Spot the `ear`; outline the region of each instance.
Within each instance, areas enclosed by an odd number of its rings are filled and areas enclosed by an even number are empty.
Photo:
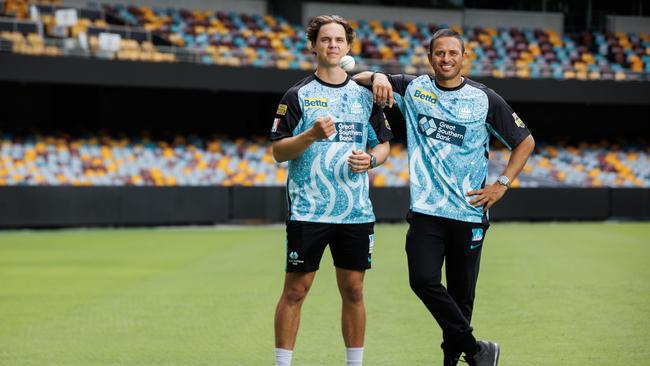
[[[432,55],[433,54],[429,53],[427,55],[430,65],[433,65],[433,62]]]

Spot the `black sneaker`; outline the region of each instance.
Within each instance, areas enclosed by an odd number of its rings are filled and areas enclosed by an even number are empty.
[[[478,341],[477,344],[479,347],[479,351],[472,357],[465,357],[467,363],[471,366],[497,366],[499,358],[500,353],[500,349],[497,343],[486,341]]]
[[[462,353],[463,352],[450,350],[445,347],[445,343],[444,342],[440,345],[443,350],[444,355],[443,366],[457,366],[458,363],[460,359]]]
[[[443,366],[457,366],[461,355],[459,352],[457,355],[444,354],[444,357]]]

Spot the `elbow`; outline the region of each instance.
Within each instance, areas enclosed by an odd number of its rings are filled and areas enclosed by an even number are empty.
[[[535,141],[532,135],[533,134],[529,135],[527,139],[528,139],[529,142],[528,143],[529,146],[528,147],[531,154],[535,147]]]
[[[274,159],[277,163],[281,163],[287,160],[286,157],[285,157],[277,151],[278,150],[272,147],[272,154]]]

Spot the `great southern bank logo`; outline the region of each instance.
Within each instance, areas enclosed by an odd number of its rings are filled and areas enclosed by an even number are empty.
[[[291,253],[290,251],[288,258],[289,256],[288,262],[295,266],[304,263],[304,261],[298,259],[299,257],[298,253],[294,251],[292,251]]]
[[[458,146],[463,145],[464,136],[466,131],[466,127],[461,125],[438,119],[434,117],[418,114],[418,124],[420,132],[431,138]]]
[[[328,106],[328,101],[330,101],[326,98],[305,98],[304,101],[304,107],[307,108],[327,108]]]
[[[420,89],[416,89],[416,90],[413,95],[414,99],[415,98],[433,105],[437,102],[437,96],[433,93]]]

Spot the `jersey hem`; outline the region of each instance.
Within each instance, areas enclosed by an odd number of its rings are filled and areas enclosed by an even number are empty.
[[[445,215],[427,210],[415,207],[410,207],[411,211],[426,215],[445,218],[454,220],[459,221],[473,223],[483,223],[483,215],[476,217],[472,216],[469,220],[465,217],[460,217],[456,215]]]
[[[289,216],[288,221],[295,221],[315,223],[332,224],[361,224],[372,223],[376,222],[376,218],[374,217],[368,220],[350,221],[342,222],[342,221],[320,220],[306,219],[302,219],[293,215]]]

